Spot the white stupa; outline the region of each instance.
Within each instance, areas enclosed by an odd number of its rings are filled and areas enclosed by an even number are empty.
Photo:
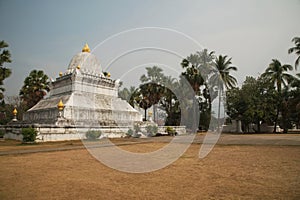
[[[143,120],[141,114],[125,101],[119,98],[118,97],[119,80],[111,80],[110,76],[104,76],[99,62],[95,55],[91,54],[87,43],[80,53],[79,53],[72,58],[68,67],[65,73],[60,73],[60,75],[55,81],[51,83],[50,92],[47,98],[43,99],[25,113],[23,117],[23,123],[47,124],[52,125],[97,127],[110,126],[128,126],[133,124],[134,122]]]

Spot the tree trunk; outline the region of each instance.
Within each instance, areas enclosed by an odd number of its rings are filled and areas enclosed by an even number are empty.
[[[279,96],[279,103],[277,105],[276,117],[275,120],[273,133],[276,133],[277,123],[279,115],[280,109],[281,103],[282,105],[281,92],[281,81],[278,80],[277,83],[277,88]]]
[[[196,104],[196,100],[194,96],[193,101],[193,109],[192,107],[193,113],[193,120],[192,129],[193,133],[197,133],[198,125],[199,127],[199,122],[196,116],[196,111],[197,113],[196,107],[197,109]],[[199,113],[199,110],[198,111]]]
[[[260,126],[260,122],[261,121],[257,120],[257,132],[260,133],[261,131]]]
[[[273,133],[276,133],[277,123],[279,115],[279,105],[277,108],[275,120],[274,125]]]
[[[172,99],[170,100],[169,101],[169,108],[168,119],[169,123],[172,122],[172,107],[171,103]],[[172,125],[174,124],[170,124],[168,125]]]
[[[144,121],[147,121],[147,109],[144,109],[144,113],[145,117],[144,115]]]
[[[157,119],[156,121],[157,108],[157,104],[154,104],[153,107],[153,120],[156,124]]]
[[[219,82],[219,95],[218,110],[218,121],[217,126],[218,124],[217,130],[219,133],[220,129],[220,114],[221,100],[221,88],[220,79]]]

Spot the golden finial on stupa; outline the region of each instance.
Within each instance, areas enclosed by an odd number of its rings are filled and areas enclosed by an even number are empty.
[[[12,113],[13,113],[13,117],[12,121],[15,122],[17,121],[17,115],[18,111],[17,111],[16,107],[15,107]]]
[[[63,110],[64,106],[63,102],[62,101],[61,99],[57,105],[58,110],[61,111]]]
[[[80,69],[80,65],[79,65],[75,68]]]
[[[60,78],[63,74],[62,72],[59,72],[59,73]]]
[[[82,50],[82,52],[86,52],[90,53],[90,49],[87,43],[86,43]]]
[[[16,116],[18,112],[16,108],[14,108],[13,112],[12,112],[14,116]]]

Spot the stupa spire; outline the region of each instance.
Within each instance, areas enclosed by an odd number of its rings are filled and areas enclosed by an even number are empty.
[[[90,53],[90,49],[87,43],[86,43],[82,50],[82,52],[86,52]]]

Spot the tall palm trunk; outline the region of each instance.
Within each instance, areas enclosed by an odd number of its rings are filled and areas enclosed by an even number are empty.
[[[277,127],[277,123],[279,116],[279,111],[280,113],[279,108],[280,107],[278,103],[277,108],[275,120],[273,132],[274,133],[278,132],[276,131]]]
[[[219,84],[219,92],[218,90],[219,94],[217,95],[219,95],[218,110],[218,124],[217,122],[218,125],[217,130],[219,133],[220,129],[220,114],[221,100],[221,90],[222,92],[221,86],[220,79],[218,80]]]
[[[196,100],[195,96],[193,99],[193,117],[194,123],[193,121],[192,129],[193,133],[197,133],[198,125],[199,127],[199,120],[201,119],[197,119],[197,111],[196,107],[197,109],[196,103],[198,103]],[[199,110],[198,111],[199,113]]]
[[[153,120],[156,124],[157,121],[156,119],[157,111],[157,104],[154,104],[153,107]]]
[[[276,131],[277,127],[277,122],[279,117],[280,109],[282,103],[281,92],[281,80],[277,80],[277,84],[278,96],[279,94],[278,100],[276,112],[275,121],[273,130],[273,134],[274,133],[278,132]]]

